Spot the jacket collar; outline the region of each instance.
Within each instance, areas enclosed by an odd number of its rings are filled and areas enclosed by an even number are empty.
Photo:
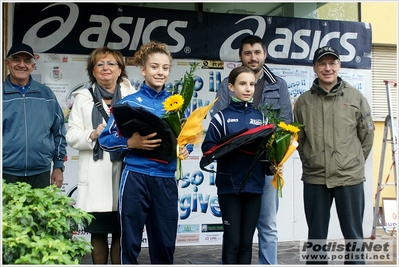
[[[343,88],[342,83],[343,85],[342,80],[343,82],[342,78],[338,77],[338,82],[330,91],[330,92],[325,91],[324,89],[319,86],[319,78],[317,78],[314,80],[312,88],[311,87],[312,92],[317,93],[324,95],[328,95],[328,94],[332,95],[336,95],[342,88],[342,86]]]
[[[264,77],[266,81],[270,84],[276,83],[277,82],[277,78],[276,77],[266,65],[265,63],[263,66]]]
[[[231,108],[239,112],[243,112],[244,110],[248,111],[252,110],[253,106],[253,103],[249,102],[245,102],[241,101],[239,102],[231,101],[230,104]]]
[[[19,88],[23,87],[22,86],[16,85],[11,82],[10,78],[10,74],[8,74],[5,82],[8,83],[9,83],[10,86],[8,88],[7,86],[3,87],[4,93],[11,93],[20,92]],[[24,87],[29,87],[31,93],[33,91],[38,91],[38,88],[34,86],[32,88],[32,82],[33,80],[31,75],[30,75],[28,84]]]
[[[164,96],[166,96],[170,95],[165,89],[165,84],[163,87],[161,91],[159,92],[158,92],[145,84],[145,82],[143,82],[141,86],[141,91],[142,89],[143,93],[151,97],[152,98],[156,98]]]

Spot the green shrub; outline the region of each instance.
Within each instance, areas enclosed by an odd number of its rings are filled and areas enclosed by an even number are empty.
[[[85,254],[92,252],[92,245],[83,237],[73,236],[73,231],[77,231],[80,225],[82,227],[92,222],[93,216],[82,210],[73,207],[74,200],[66,195],[62,194],[61,190],[54,185],[41,189],[32,189],[29,184],[20,182],[7,184],[3,178],[2,187],[2,226],[3,264],[79,264]]]

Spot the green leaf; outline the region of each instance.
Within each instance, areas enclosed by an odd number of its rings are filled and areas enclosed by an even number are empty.
[[[290,144],[291,137],[291,133],[287,133],[282,136],[274,141],[273,145],[275,152],[275,157],[277,165],[279,163],[280,163],[284,156]]]
[[[26,196],[24,195],[19,198],[19,202],[21,202],[22,203],[26,201]]]
[[[190,64],[190,71],[185,73],[182,86],[181,95],[183,96],[184,102],[181,109],[179,110],[180,114],[179,114],[181,119],[182,118],[185,111],[189,105],[191,101],[194,91],[194,73],[199,63],[194,63]]]
[[[172,130],[176,138],[180,134],[181,128],[181,124],[179,114],[176,112],[172,113],[167,114],[161,118],[168,124]]]

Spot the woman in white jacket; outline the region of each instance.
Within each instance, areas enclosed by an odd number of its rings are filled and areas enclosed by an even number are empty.
[[[96,140],[106,125],[106,118],[110,113],[110,107],[115,104],[122,98],[136,91],[127,78],[126,67],[121,52],[105,47],[94,49],[89,58],[86,67],[91,84],[88,88],[83,88],[73,93],[74,99],[73,107],[69,117],[66,139],[69,146],[79,151],[78,183],[76,207],[86,211],[95,216],[95,220],[84,230],[91,233],[92,254],[93,264],[108,264],[108,234],[112,232],[112,239],[110,255],[112,264],[120,264],[119,245],[120,229],[117,216],[118,194],[120,178],[122,167],[122,155],[103,151]],[[97,101],[101,103],[98,107],[93,104]],[[104,110],[107,114],[103,115]]]

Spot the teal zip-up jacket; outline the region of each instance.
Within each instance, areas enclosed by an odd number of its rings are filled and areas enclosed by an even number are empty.
[[[30,176],[45,172],[50,170],[53,162],[53,168],[63,168],[66,155],[66,131],[63,111],[60,106],[53,91],[48,87],[35,81],[30,76],[30,87],[24,95],[16,88],[11,84],[9,74],[3,84],[2,105],[2,161],[3,173],[18,176]]]
[[[302,163],[302,180],[307,183],[325,185],[329,188],[356,185],[364,181],[365,177],[364,164],[372,148],[374,136],[374,124],[372,119],[370,107],[363,93],[338,77],[338,84],[328,93],[318,86],[317,78],[310,90],[301,95],[297,100],[294,107],[294,121],[305,125],[298,134],[298,150]]]

